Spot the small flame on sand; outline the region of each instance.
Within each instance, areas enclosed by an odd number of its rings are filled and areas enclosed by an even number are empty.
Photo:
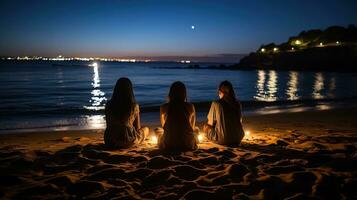
[[[153,144],[157,144],[158,142],[158,140],[157,136],[153,135],[155,136],[151,136],[151,143]]]
[[[251,138],[251,133],[248,129],[247,131],[244,131],[244,135],[245,134],[243,139],[246,140],[250,140]]]
[[[203,142],[204,136],[203,138],[203,134],[199,134],[197,137],[199,142],[201,142],[199,143]]]

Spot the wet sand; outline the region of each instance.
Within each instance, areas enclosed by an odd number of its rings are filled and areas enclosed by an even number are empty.
[[[357,108],[343,109],[251,116],[244,118],[244,128],[250,132],[239,147],[227,147],[205,141],[200,144],[198,150],[174,154],[162,154],[150,140],[141,145],[129,149],[119,150],[109,150],[103,144],[103,130],[48,132],[0,135],[0,199],[7,199],[181,199],[342,199],[357,199],[357,193],[357,151]]]

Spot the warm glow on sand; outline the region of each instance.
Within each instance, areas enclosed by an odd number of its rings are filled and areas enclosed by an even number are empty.
[[[158,139],[157,136],[153,135],[152,137],[151,135],[151,143],[153,144],[157,144],[158,143]]]
[[[204,138],[203,134],[200,133],[197,137],[199,142],[202,143],[204,139]]]
[[[243,132],[245,133],[244,137],[244,140],[250,140],[251,138],[251,132],[248,130]]]

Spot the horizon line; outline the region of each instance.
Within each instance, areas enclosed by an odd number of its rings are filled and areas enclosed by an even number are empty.
[[[214,54],[198,56],[196,55],[192,56],[188,55],[174,55],[152,56],[117,56],[118,57],[110,56],[65,56],[62,54],[53,57],[49,56],[40,56],[36,55],[32,56],[27,55],[21,56],[6,56],[4,55],[0,56],[2,60],[10,58],[14,59],[19,58],[27,58],[31,59],[36,58],[79,58],[102,59],[132,59],[140,61],[149,60],[152,62],[178,62],[182,61],[201,62],[218,62],[235,63],[240,61],[243,57],[249,55],[247,54],[221,53],[223,54]],[[27,59],[22,59],[25,60]]]

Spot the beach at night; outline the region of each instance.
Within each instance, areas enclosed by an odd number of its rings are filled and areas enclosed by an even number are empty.
[[[357,142],[355,116],[356,109],[342,109],[263,115],[244,118],[245,128],[250,131],[238,149],[215,144],[205,140],[200,143],[198,150],[170,155],[160,153],[150,137],[144,144],[125,150],[108,150],[103,144],[103,130],[44,132],[21,134],[1,135],[0,152],[2,162],[0,166],[2,171],[1,185],[6,196],[16,199],[37,198],[51,199],[72,198],[107,199],[114,198],[137,199],[176,199],[180,198],[191,199],[203,198],[208,199],[228,198],[243,199],[309,199],[313,196],[325,199],[353,198],[355,182],[356,152],[355,147]]]
[[[112,199],[275,199],[293,200],[318,199],[357,199],[357,62],[357,3],[349,0],[335,1],[260,1],[248,2],[237,0],[178,1],[148,0],[137,1],[121,0],[79,0],[73,1],[5,0],[0,2],[0,134],[0,199],[9,200],[42,199],[93,199],[101,200]]]

